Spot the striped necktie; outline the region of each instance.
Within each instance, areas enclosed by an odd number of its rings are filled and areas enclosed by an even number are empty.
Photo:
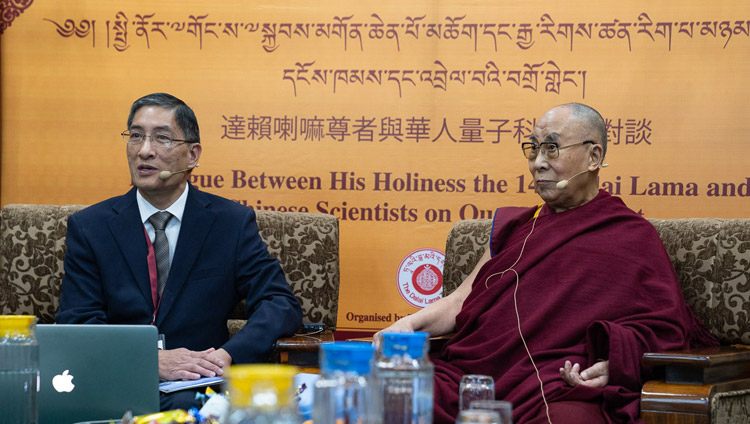
[[[161,296],[168,278],[170,268],[169,247],[169,243],[165,233],[165,227],[173,215],[165,210],[152,215],[148,220],[153,226],[155,230],[155,238],[153,244],[157,269],[157,281],[158,295]]]

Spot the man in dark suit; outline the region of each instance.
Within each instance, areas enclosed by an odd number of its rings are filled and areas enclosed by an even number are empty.
[[[128,130],[123,133],[133,188],[128,193],[100,202],[69,217],[62,289],[56,321],[65,323],[154,324],[164,337],[165,349],[159,351],[159,373],[162,380],[195,379],[205,376],[221,376],[230,363],[265,362],[277,338],[290,335],[301,325],[301,307],[289,287],[278,261],[269,256],[265,244],[260,238],[253,210],[223,198],[199,191],[187,182],[190,172],[197,166],[202,149],[197,121],[193,112],[184,102],[168,94],[155,92],[133,103],[128,120]],[[231,312],[242,299],[246,300],[245,312],[249,323],[230,340],[226,323]],[[195,393],[183,393],[176,398],[162,395],[162,409],[187,408],[192,403]]]

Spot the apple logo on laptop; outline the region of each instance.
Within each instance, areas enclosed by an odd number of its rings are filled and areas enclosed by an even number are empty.
[[[69,370],[66,370],[61,374],[56,375],[52,380],[52,384],[54,388],[58,392],[71,392],[76,386],[71,382],[75,376],[69,375]]]

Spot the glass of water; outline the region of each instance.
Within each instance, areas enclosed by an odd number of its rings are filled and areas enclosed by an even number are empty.
[[[471,374],[462,376],[459,388],[459,395],[460,399],[459,406],[459,411],[469,410],[470,408],[471,402],[483,400],[495,400],[495,392],[494,381],[492,377],[484,375],[477,375]]]
[[[455,424],[503,424],[497,411],[473,409],[471,410],[467,409],[467,410],[460,411]]]
[[[474,401],[470,403],[470,410],[488,410],[497,412],[500,417],[501,424],[513,424],[512,413],[512,403],[507,401],[497,400],[481,400],[479,401]]]

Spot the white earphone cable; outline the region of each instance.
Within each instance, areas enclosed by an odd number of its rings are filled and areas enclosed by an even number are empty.
[[[492,274],[485,279],[485,287],[488,288],[488,280],[497,275],[503,276],[508,271],[512,271],[516,277],[516,281],[513,295],[515,312],[517,321],[517,327],[521,340],[534,369],[540,385],[540,389],[542,397],[546,410],[547,419],[549,424],[552,424],[549,412],[549,408],[544,391],[544,386],[540,374],[522,333],[520,319],[517,302],[517,292],[519,287],[520,279],[518,272],[514,268],[520,260],[523,254],[527,242],[534,230],[536,222],[541,212],[541,207],[534,218],[531,230],[524,240],[521,250],[517,259],[510,267],[503,271]]]

